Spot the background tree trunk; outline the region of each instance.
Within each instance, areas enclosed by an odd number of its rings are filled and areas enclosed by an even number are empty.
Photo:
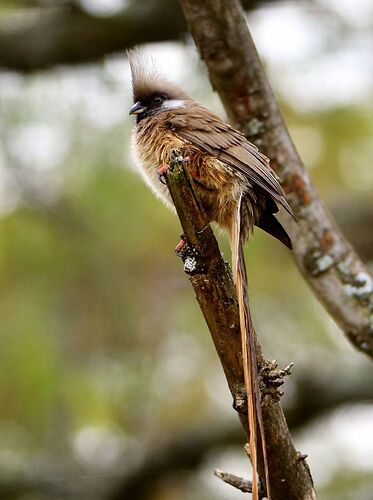
[[[208,68],[212,86],[219,94],[231,123],[240,130],[270,158],[272,167],[278,172],[289,201],[298,220],[298,224],[284,216],[281,221],[293,241],[295,259],[299,269],[317,297],[356,348],[373,358],[373,277],[347,240],[343,236],[317,194],[287,130],[248,29],[243,9],[238,0],[181,0],[186,18],[197,47]]]

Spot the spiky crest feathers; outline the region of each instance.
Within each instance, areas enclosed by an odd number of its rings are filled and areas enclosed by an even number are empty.
[[[129,60],[132,78],[132,89],[134,102],[143,101],[147,100],[156,94],[161,94],[166,95],[168,99],[191,100],[190,96],[179,86],[171,82],[158,72],[154,59],[146,56],[138,49],[127,50],[128,61]]]

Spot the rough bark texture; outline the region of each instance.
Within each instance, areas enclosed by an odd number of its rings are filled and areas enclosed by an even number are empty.
[[[286,217],[281,221],[292,238],[296,263],[317,297],[357,349],[373,358],[373,277],[341,233],[314,188],[290,137],[250,35],[243,10],[238,0],[180,0],[193,37],[202,57],[207,64],[212,85],[219,94],[232,124],[238,128],[270,158],[272,166],[282,179],[287,198],[300,224],[294,223]]]
[[[199,304],[208,326],[216,349],[223,367],[234,402],[234,406],[240,414],[241,420],[246,431],[245,393],[238,306],[236,291],[229,268],[221,256],[217,242],[194,193],[190,177],[176,166],[173,172],[167,173],[167,183],[188,244],[188,250],[183,254],[184,270],[188,274]],[[305,460],[299,460],[299,455],[295,449],[279,402],[269,396],[264,398],[263,413],[272,496],[273,500],[283,500],[316,499],[311,476]],[[259,345],[258,363],[261,368],[269,366],[262,356]],[[263,462],[259,459],[259,474],[263,477]],[[266,389],[270,390],[270,379],[265,378]]]

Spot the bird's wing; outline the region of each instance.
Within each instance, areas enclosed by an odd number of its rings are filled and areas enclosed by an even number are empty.
[[[177,113],[170,113],[167,121],[171,129],[181,138],[195,145],[200,149],[213,156],[244,174],[250,182],[255,184],[271,195],[273,199],[279,203],[292,215],[292,211],[286,200],[281,186],[275,174],[269,164],[269,159],[259,152],[258,148],[247,140],[243,134],[236,130],[205,108],[194,105],[183,109],[179,109]]]

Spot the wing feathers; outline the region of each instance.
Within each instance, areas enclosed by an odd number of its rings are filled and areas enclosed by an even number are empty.
[[[195,145],[209,154],[216,157],[226,164],[242,173],[250,182],[259,186],[273,197],[275,201],[283,206],[288,213],[292,215],[292,211],[285,199],[282,188],[274,172],[270,167],[268,158],[259,152],[258,148],[247,140],[243,134],[236,130],[206,109],[196,104],[192,104],[178,113],[171,115],[167,121],[176,134],[181,138]]]

